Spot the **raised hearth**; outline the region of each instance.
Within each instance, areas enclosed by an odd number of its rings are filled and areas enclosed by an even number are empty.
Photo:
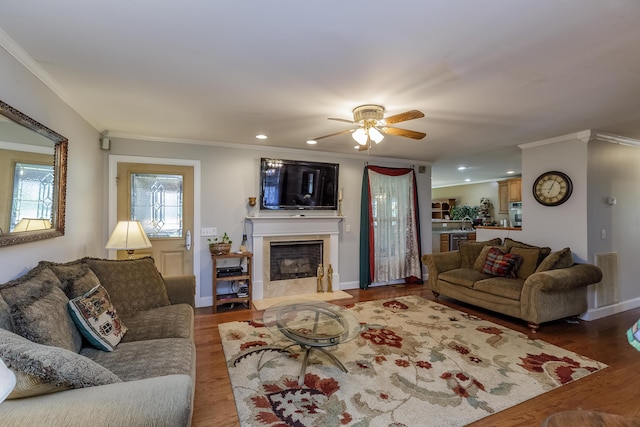
[[[316,216],[264,216],[245,218],[252,226],[251,232],[253,259],[253,299],[258,300],[266,298],[306,294],[316,292],[317,280],[315,273],[310,277],[296,277],[283,280],[271,280],[271,256],[272,244],[292,243],[305,245],[313,243],[320,243],[322,247],[322,258],[325,271],[325,283],[327,279],[326,275],[329,264],[333,266],[333,290],[340,290],[339,269],[339,223],[342,217]]]

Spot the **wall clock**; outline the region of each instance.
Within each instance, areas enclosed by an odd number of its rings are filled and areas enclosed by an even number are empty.
[[[533,188],[533,197],[541,204],[547,206],[557,206],[567,201],[572,193],[572,182],[567,174],[557,171],[550,171],[542,174],[534,181]]]

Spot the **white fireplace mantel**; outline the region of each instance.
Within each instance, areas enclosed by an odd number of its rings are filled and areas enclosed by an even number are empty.
[[[264,239],[274,237],[294,237],[320,235],[329,235],[330,255],[329,263],[333,265],[333,290],[340,290],[339,271],[339,224],[343,217],[335,216],[310,216],[294,215],[292,216],[274,216],[246,217],[246,221],[250,223],[252,227],[251,233],[253,257],[253,281],[252,298],[256,300],[264,299],[264,276],[265,272],[263,247]]]

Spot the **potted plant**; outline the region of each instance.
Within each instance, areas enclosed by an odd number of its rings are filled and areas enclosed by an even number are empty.
[[[224,232],[223,236],[212,239],[208,239],[209,243],[209,250],[212,255],[225,255],[229,253],[231,249],[232,242],[228,236],[227,232]]]

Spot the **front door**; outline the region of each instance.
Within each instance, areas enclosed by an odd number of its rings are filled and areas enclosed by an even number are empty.
[[[159,271],[165,276],[193,274],[193,254],[192,247],[194,216],[194,167],[184,166],[119,162],[117,168],[117,220],[139,220],[153,245],[150,249],[135,250],[135,257],[152,256]],[[118,251],[118,259],[126,258],[128,254],[124,251]]]

